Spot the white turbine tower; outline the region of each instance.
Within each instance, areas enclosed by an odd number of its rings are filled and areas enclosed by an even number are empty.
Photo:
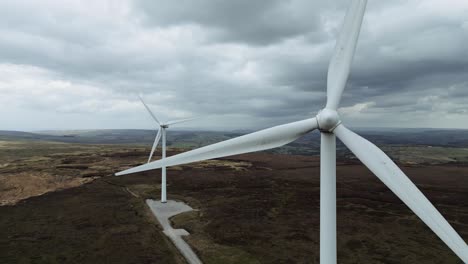
[[[156,122],[159,126],[159,128],[152,147],[148,160],[149,164],[154,153],[162,136],[162,159],[165,159],[166,155],[166,129],[171,125],[189,121],[195,119],[193,118],[184,119],[169,121],[164,123],[160,122],[151,110],[144,101],[139,94],[139,98],[151,116]],[[167,201],[166,188],[166,166],[162,166],[161,189],[161,202],[164,203]]]
[[[227,156],[269,149],[285,145],[316,129],[321,131],[321,162],[320,228],[320,263],[325,264],[333,264],[337,262],[336,245],[336,149],[335,140],[336,136],[388,187],[445,242],[452,251],[467,264],[468,262],[468,246],[452,227],[423,194],[387,155],[372,143],[351,131],[342,124],[337,110],[343,90],[347,81],[367,1],[363,0],[353,0],[345,18],[328,70],[326,107],[319,112],[316,117],[274,127],[207,146],[116,173],[117,176],[171,166]]]

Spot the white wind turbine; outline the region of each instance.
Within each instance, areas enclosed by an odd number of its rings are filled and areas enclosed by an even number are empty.
[[[154,141],[148,160],[149,164],[154,153],[162,136],[162,159],[165,159],[166,155],[166,129],[171,125],[189,121],[195,119],[193,118],[184,119],[169,121],[164,123],[160,122],[151,110],[144,101],[140,95],[138,97],[145,107],[151,116],[156,122],[159,126],[159,128]],[[164,203],[167,201],[166,188],[166,166],[162,166],[161,191],[161,202]]]
[[[285,145],[316,129],[321,131],[320,191],[320,260],[321,264],[333,264],[337,262],[336,244],[336,136],[388,187],[445,242],[448,246],[459,258],[468,264],[468,246],[452,227],[423,194],[387,155],[376,146],[347,128],[341,122],[337,110],[349,73],[367,1],[363,0],[353,0],[345,18],[328,70],[327,83],[327,99],[326,106],[313,118],[274,127],[207,146],[116,173],[117,176],[187,163],[233,155],[269,149]]]

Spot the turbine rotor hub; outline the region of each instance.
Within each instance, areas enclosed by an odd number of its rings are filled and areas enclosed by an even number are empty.
[[[325,108],[320,111],[319,112],[317,116],[317,120],[319,128],[320,131],[325,132],[332,132],[341,122],[340,118],[337,112],[337,111],[331,109]]]

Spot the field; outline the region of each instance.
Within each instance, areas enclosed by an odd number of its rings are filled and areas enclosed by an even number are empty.
[[[147,198],[158,198],[160,189],[160,170],[121,177],[112,177],[114,172],[143,163],[149,150],[141,145],[106,145],[33,141],[10,141],[0,141],[0,199],[0,263],[185,263],[182,258],[161,231],[144,202]],[[271,153],[255,153],[170,168],[168,172],[168,199],[182,200],[198,210],[172,218],[174,225],[188,230],[191,234],[187,239],[204,263],[319,263],[319,158],[315,156],[287,155]],[[375,177],[348,153],[340,155],[338,170],[338,263],[463,263],[432,232]],[[468,241],[468,153],[465,148],[409,146],[393,146],[385,146],[391,155],[402,163],[403,169],[464,238]],[[174,148],[167,154],[172,155],[182,150]]]

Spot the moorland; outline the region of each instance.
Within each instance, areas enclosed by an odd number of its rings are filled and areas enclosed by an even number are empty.
[[[71,131],[32,133],[0,131],[0,263],[184,263],[183,259],[164,235],[145,204],[145,198],[157,199],[160,191],[160,170],[114,178],[113,173],[145,162],[155,131],[131,130],[108,130],[104,131]],[[198,210],[172,217],[173,226],[186,229],[192,234],[185,238],[205,263],[319,263],[319,143],[317,132],[275,151],[253,153],[168,168],[168,198],[183,201]],[[337,190],[338,202],[338,259],[340,263],[462,263],[441,240],[351,154],[339,143],[338,148]],[[468,241],[468,138],[465,130],[402,130],[383,133],[367,130],[361,132],[384,149],[394,159],[463,237]],[[168,141],[170,155],[242,134],[241,132],[212,132],[170,131]]]

